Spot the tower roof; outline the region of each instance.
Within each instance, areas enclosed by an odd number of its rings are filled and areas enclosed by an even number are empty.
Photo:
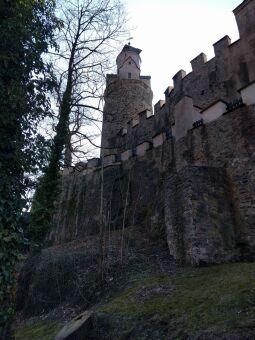
[[[139,53],[143,50],[130,46],[132,45],[130,45],[127,44],[123,47],[122,52],[127,51],[136,52],[137,54],[141,54]]]

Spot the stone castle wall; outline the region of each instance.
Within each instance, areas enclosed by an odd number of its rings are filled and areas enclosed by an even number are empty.
[[[208,247],[216,242],[218,236],[223,239],[227,236],[234,237],[235,250],[244,251],[248,248],[255,252],[255,235],[254,231],[255,223],[255,169],[254,165],[255,155],[255,105],[237,109],[208,124],[190,130],[187,135],[174,145],[175,163],[175,177],[169,177],[172,184],[175,178],[181,182],[178,193],[174,194],[166,183],[168,190],[166,202],[170,202],[176,197],[181,197],[183,209],[178,216],[185,217],[184,227],[184,249],[188,249],[189,245],[196,244],[194,237],[199,238],[200,249],[203,242],[208,242]],[[172,221],[171,208],[167,208],[169,218],[166,222],[168,232],[172,235],[175,227]],[[200,260],[207,261],[205,256],[212,256],[212,252],[208,250],[208,254],[201,255]],[[215,249],[224,254],[224,246],[219,244]],[[188,236],[195,228],[197,232],[192,236]],[[195,261],[195,258],[189,257],[189,262]],[[210,235],[206,236],[203,231],[207,231]],[[202,220],[207,217],[207,224]],[[207,175],[208,170],[213,173]],[[168,240],[174,239],[170,235]],[[234,254],[228,250],[228,254]],[[199,227],[204,228],[201,232]],[[185,257],[189,256],[185,253]]]
[[[168,87],[165,93],[165,100],[161,100],[155,106],[153,115],[150,105],[152,94],[150,86],[140,80],[127,79],[121,80],[113,76],[108,77],[102,141],[107,149],[103,149],[101,159],[93,159],[84,164],[77,164],[74,168],[64,169],[62,180],[62,191],[55,219],[56,228],[51,232],[50,239],[59,243],[96,233],[102,226],[108,230],[130,225],[140,225],[149,230],[166,230],[170,253],[175,259],[195,264],[226,261],[249,257],[255,255],[255,40],[252,16],[255,21],[255,0],[245,0],[235,11],[240,33],[240,39],[232,45],[226,36],[214,45],[215,57],[206,63],[204,54],[200,55],[191,62],[193,70],[188,76],[182,71],[178,72],[174,78],[174,88]]]
[[[223,168],[219,168],[200,166],[187,166],[177,173],[172,173],[166,181],[165,192],[165,222],[166,226],[168,243],[170,252],[176,259],[190,263],[197,264],[216,262],[233,259],[239,257],[237,244],[238,240],[234,218],[231,193],[227,176]]]
[[[89,170],[85,169],[73,170],[73,172],[62,176],[61,195],[57,204],[57,213],[55,216],[55,228],[52,232],[49,238],[56,243],[60,243],[98,233],[100,226],[100,209],[102,204],[105,225],[112,229],[120,228],[123,223],[123,212],[126,206],[125,226],[130,225],[143,224],[143,219],[154,214],[154,205],[151,201],[152,197],[156,199],[156,193],[162,190],[159,186],[163,176],[173,159],[172,152],[172,141],[168,139],[165,143],[157,148],[148,150],[143,156],[134,156],[124,162],[116,162],[112,164],[106,165],[101,164]]]
[[[124,162],[117,162],[107,165],[102,164],[89,173],[87,169],[62,177],[62,197],[59,202],[58,213],[56,220],[57,229],[53,231],[51,238],[58,243],[86,236],[99,231],[100,196],[103,192],[103,201],[105,224],[111,229],[121,228],[123,224],[123,213],[126,208],[124,225],[143,225],[147,230],[166,227],[170,253],[177,259],[192,263],[220,262],[226,260],[239,258],[244,253],[252,253],[255,249],[255,165],[255,136],[255,105],[238,108],[214,121],[190,130],[185,137],[176,142],[170,136],[162,145],[148,150],[142,155],[134,155]]]
[[[126,148],[131,148],[145,141],[152,142],[152,138],[166,127],[173,130],[173,136],[177,132],[177,139],[184,136],[188,129],[192,128],[192,124],[199,119],[210,121],[216,118],[206,114],[211,107],[220,101],[227,104],[237,101],[241,96],[241,90],[255,82],[255,60],[254,56],[255,36],[254,26],[251,16],[255,21],[255,6],[254,1],[246,1],[234,11],[240,32],[240,39],[232,43],[229,37],[225,36],[213,45],[215,56],[208,61],[205,54],[201,53],[191,61],[192,71],[188,75],[184,70],[180,70],[173,78],[173,87],[166,88],[164,100],[159,100],[154,107],[154,115],[144,121],[144,113],[146,109],[152,111],[149,104],[152,98],[152,94],[148,96],[140,91],[132,84],[132,80],[127,79],[124,89],[115,78],[114,87],[109,87],[110,97],[107,89],[105,98],[106,102],[103,128],[102,147],[108,149],[102,152],[108,154],[123,152]],[[181,117],[178,107],[180,102],[185,97],[189,97],[193,100],[191,106],[186,108],[187,114]],[[219,114],[223,113],[223,109]]]

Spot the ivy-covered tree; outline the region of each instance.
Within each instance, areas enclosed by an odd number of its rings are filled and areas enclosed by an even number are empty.
[[[59,50],[55,55],[55,67],[58,83],[58,89],[57,93],[59,106],[58,119],[55,135],[48,164],[37,188],[33,203],[31,218],[31,230],[36,240],[41,240],[51,227],[54,205],[57,195],[60,165],[70,165],[71,161],[70,153],[72,143],[88,138],[84,132],[84,125],[93,120],[93,114],[88,110],[100,111],[100,100],[102,96],[102,85],[106,71],[109,66],[109,61],[112,57],[113,48],[118,40],[126,35],[125,25],[126,21],[124,8],[120,0],[75,0],[71,2],[61,3],[59,14],[63,23],[58,37],[59,45]],[[82,150],[71,149],[79,154]]]
[[[16,272],[15,268],[20,256],[20,250],[24,241],[23,231],[21,223],[21,215],[25,203],[24,196],[29,183],[29,175],[35,171],[41,161],[40,147],[43,143],[43,138],[37,132],[37,125],[50,111],[50,102],[47,94],[54,88],[49,65],[43,60],[43,54],[47,52],[49,48],[54,46],[54,32],[58,24],[54,15],[55,5],[54,0],[1,0],[0,11],[0,339],[11,339],[10,326],[13,318],[16,281]]]

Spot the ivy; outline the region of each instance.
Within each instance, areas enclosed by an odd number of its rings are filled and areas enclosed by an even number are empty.
[[[54,32],[59,24],[54,15],[55,4],[53,0],[2,0],[0,8],[0,307],[0,339],[11,339],[11,323],[14,312],[14,305],[17,275],[16,266],[21,257],[21,251],[28,242],[25,238],[21,220],[22,212],[26,203],[25,198],[25,192],[30,182],[27,175],[35,173],[41,167],[43,159],[41,150],[44,145],[42,136],[37,133],[37,127],[40,121],[50,114],[50,101],[48,95],[54,86],[54,80],[50,66],[46,64],[42,57],[45,52],[51,47],[55,47]]]

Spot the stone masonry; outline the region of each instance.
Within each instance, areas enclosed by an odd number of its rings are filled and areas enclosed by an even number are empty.
[[[226,36],[214,44],[215,57],[208,61],[203,53],[191,61],[193,71],[187,75],[182,69],[173,78],[173,87],[166,88],[164,100],[159,100],[152,111],[152,92],[150,86],[150,77],[140,75],[140,50],[129,45],[125,46],[117,58],[117,75],[107,75],[102,137],[102,150],[100,159],[93,159],[63,171],[61,193],[57,203],[57,212],[55,216],[55,227],[49,237],[55,244],[98,233],[101,224],[108,230],[130,225],[141,225],[149,231],[165,230],[170,253],[177,260],[193,264],[214,263],[251,258],[255,258],[255,27],[255,0],[244,0],[234,11],[240,35],[240,39],[231,44],[230,38]]]

